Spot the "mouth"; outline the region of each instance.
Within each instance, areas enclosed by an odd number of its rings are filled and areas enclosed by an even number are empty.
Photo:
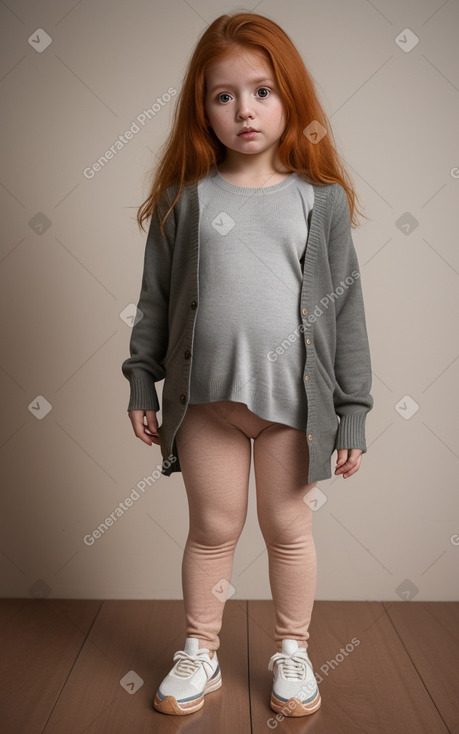
[[[260,132],[256,130],[251,128],[249,128],[242,130],[238,135],[239,137],[246,138],[254,137]]]

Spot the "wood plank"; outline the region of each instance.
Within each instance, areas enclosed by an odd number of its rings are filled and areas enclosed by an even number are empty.
[[[459,731],[459,604],[455,602],[410,602],[397,601],[384,603],[388,615],[401,638],[403,644],[426,688],[427,693],[433,700],[450,731]]]
[[[11,599],[0,599],[0,628],[4,627],[13,617],[17,613],[20,611],[29,600],[28,598],[13,598]]]
[[[157,687],[173,665],[173,655],[176,650],[182,649],[185,641],[185,619],[183,601],[114,600],[105,602],[45,729],[43,734],[82,734],[95,734],[134,731],[138,734],[151,734],[152,730],[167,734],[186,730],[188,734],[206,731],[212,721],[212,730],[223,734],[236,732],[243,734],[250,732],[250,709],[247,685],[247,605],[245,601],[227,600],[225,607],[218,655],[222,670],[222,688],[206,696],[203,710],[186,716],[172,716],[160,713],[153,708],[153,700]],[[144,682],[133,694],[122,688],[120,681],[131,670]]]
[[[317,734],[403,733],[407,732],[447,734],[448,730],[429,697],[381,602],[349,602],[315,601],[310,630],[309,655],[318,679],[322,702],[321,708],[312,715],[298,719],[287,717],[277,722],[283,732],[313,732]],[[276,714],[269,706],[273,675],[267,668],[269,659],[276,651],[274,640],[274,609],[271,601],[250,601],[248,605],[250,684],[252,695],[253,734],[265,734],[268,728],[274,728]],[[339,653],[342,647],[347,654]]]
[[[101,605],[100,601],[82,600],[60,600],[14,599],[1,601],[1,618],[8,620],[0,628],[0,648],[2,652],[0,663],[0,678],[2,682],[0,689],[0,728],[3,734],[17,734],[22,731],[30,734],[41,733],[52,708],[56,701],[93,621]]]
[[[274,612],[272,601],[226,601],[218,655],[222,669],[223,687],[207,697],[202,711],[183,717],[162,715],[151,707],[156,688],[173,664],[173,653],[184,644],[185,619],[182,601],[116,601],[4,599],[0,601],[0,636],[2,687],[0,693],[0,726],[1,734],[71,732],[89,734],[134,732],[206,732],[256,734],[282,726],[284,731],[342,734],[415,731],[428,733],[459,732],[459,718],[456,704],[459,687],[459,605],[455,602],[342,602],[316,601],[312,618],[309,653],[319,680],[323,706],[312,716],[279,721],[269,705],[273,674],[267,668],[269,659],[276,650],[274,639]],[[120,679],[132,669],[145,681],[132,696],[120,684]],[[341,659],[337,654],[347,644],[355,648]]]

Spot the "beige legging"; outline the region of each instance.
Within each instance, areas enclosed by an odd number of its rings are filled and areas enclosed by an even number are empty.
[[[305,496],[317,483],[307,484],[309,453],[304,431],[275,422],[270,422],[255,415],[243,402],[217,401],[212,403],[190,404],[176,436],[180,465],[189,503],[189,532],[182,559],[182,585],[187,626],[186,637],[198,637],[200,647],[218,650],[220,643],[219,636],[228,586],[231,581],[234,551],[246,520],[252,437],[258,521],[267,548],[269,567],[269,579],[275,614],[274,645],[281,652],[283,638],[298,640],[298,645],[308,648],[309,628],[317,580],[316,550],[312,534],[312,511],[304,500]]]

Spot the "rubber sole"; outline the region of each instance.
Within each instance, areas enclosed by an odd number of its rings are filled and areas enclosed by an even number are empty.
[[[188,702],[179,703],[174,696],[170,695],[165,697],[164,699],[159,696],[158,692],[156,692],[153,703],[155,709],[162,713],[172,715],[185,715],[193,713],[201,709],[204,704],[204,696],[211,692],[215,691],[222,686],[222,677],[220,672],[218,677],[212,681],[209,681],[200,697],[192,701]]]
[[[318,690],[316,697],[311,701],[306,704],[302,703],[298,698],[294,697],[291,698],[287,701],[282,701],[277,698],[273,692],[271,694],[270,705],[273,710],[286,716],[293,717],[298,717],[311,714],[318,710],[321,704],[321,698]]]

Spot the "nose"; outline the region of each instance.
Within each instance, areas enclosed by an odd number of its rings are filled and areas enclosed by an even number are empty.
[[[245,118],[249,117],[253,118],[253,112],[249,98],[244,96],[241,96],[238,103],[237,108],[237,114],[238,118],[247,119]]]

